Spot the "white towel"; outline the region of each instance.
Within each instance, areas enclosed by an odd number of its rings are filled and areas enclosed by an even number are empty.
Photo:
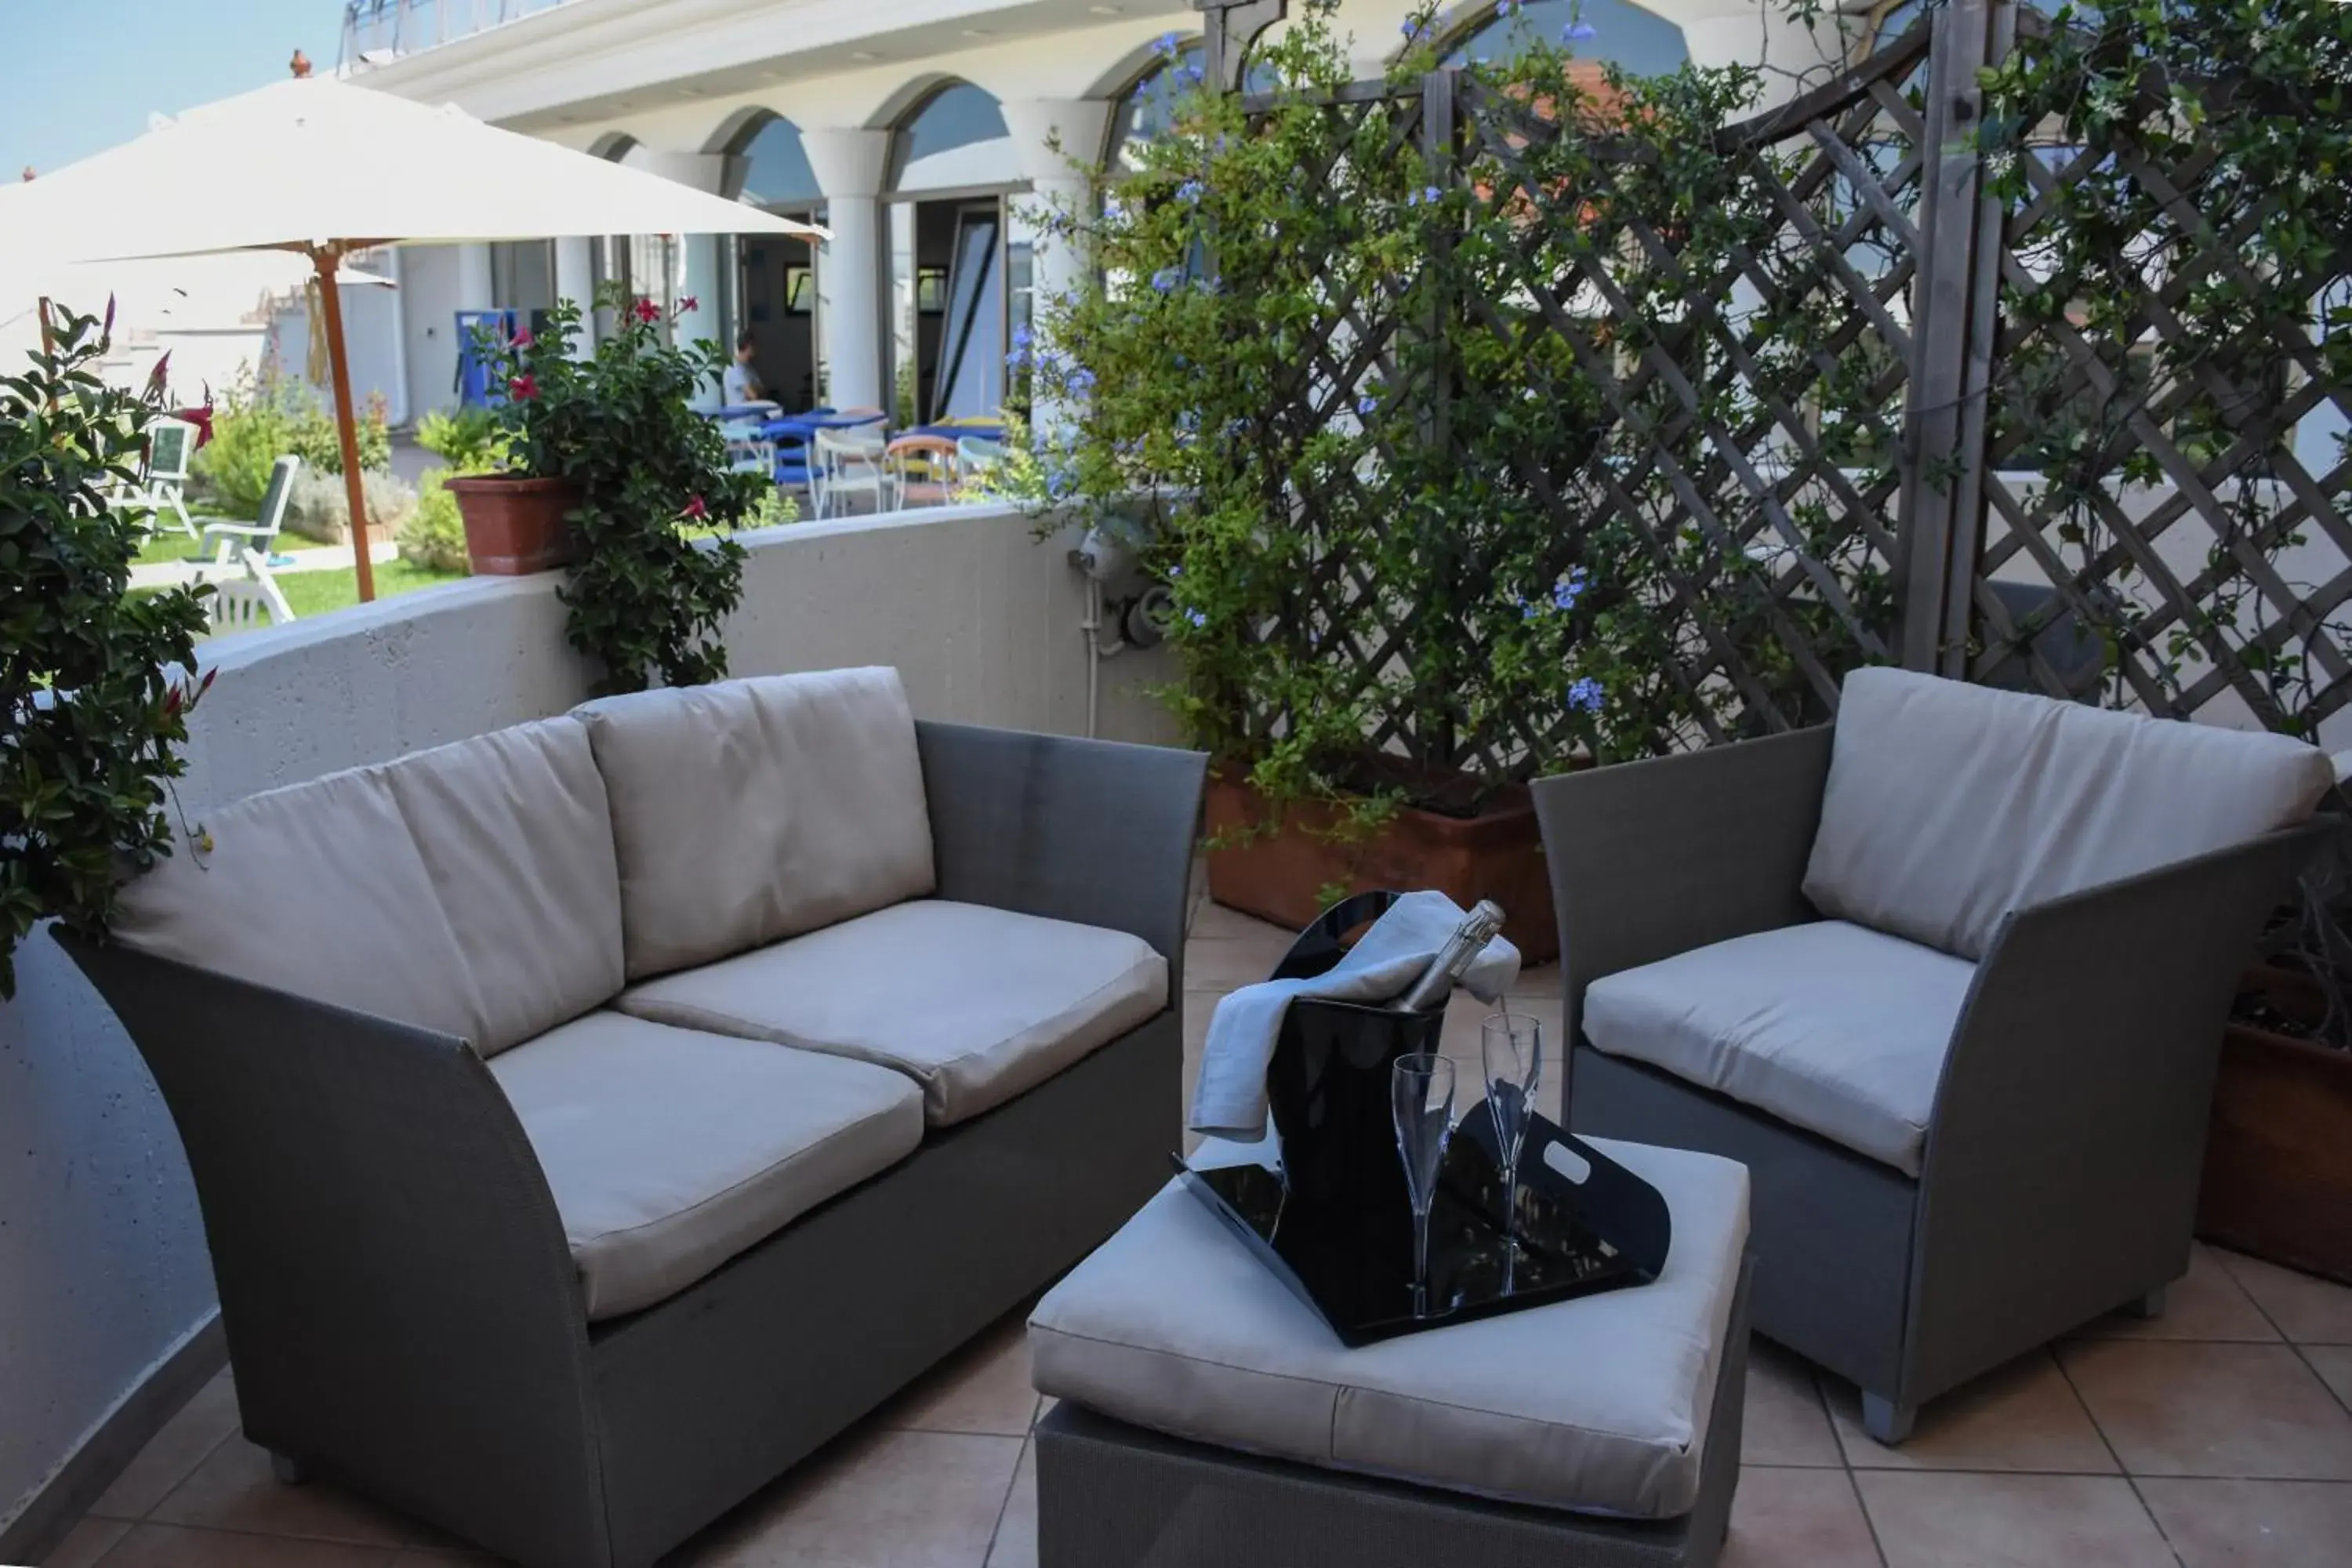
[[[1399,994],[1419,975],[1463,922],[1466,913],[1442,892],[1423,890],[1404,895],[1375,921],[1333,969],[1313,979],[1268,981],[1236,990],[1220,1000],[1209,1026],[1193,1100],[1191,1127],[1204,1134],[1246,1140],[1261,1138],[1266,1127],[1265,1076],[1290,999],[1299,996],[1360,1002],[1388,1001]],[[1489,1003],[1498,999],[1517,979],[1521,957],[1514,945],[1498,935],[1489,942],[1459,984]]]

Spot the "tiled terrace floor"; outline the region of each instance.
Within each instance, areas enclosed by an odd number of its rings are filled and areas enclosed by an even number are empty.
[[[1748,1392],[1747,1436],[1727,1568],[2344,1568],[2352,1563],[2352,1290],[2201,1247],[2162,1321],[2105,1323],[2001,1370],[1929,1408],[1901,1451],[1882,1450],[1861,1433],[1853,1390],[1759,1342]],[[1016,1314],[930,1378],[677,1553],[675,1563],[705,1568],[1021,1568],[1034,1563],[1034,1454],[1025,1436],[1038,1411]],[[437,1535],[320,1485],[288,1489],[271,1480],[265,1457],[236,1434],[234,1389],[224,1373],[166,1427],[76,1531],[47,1568],[409,1568],[478,1562]],[[1269,928],[1205,905],[1196,919],[1187,965],[1190,1050],[1223,990],[1264,976],[1286,941]],[[1477,1006],[1460,1003],[1448,1047],[1475,1071]],[[1528,1009],[1559,1018],[1555,975],[1530,975]]]

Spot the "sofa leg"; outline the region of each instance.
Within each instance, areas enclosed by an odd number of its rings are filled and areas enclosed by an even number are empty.
[[[1864,1425],[1865,1432],[1883,1447],[1895,1447],[1906,1440],[1912,1433],[1917,1411],[1916,1405],[1901,1405],[1864,1391],[1862,1396]]]
[[[2159,1287],[2125,1304],[2121,1310],[2134,1318],[2149,1321],[2163,1316],[2168,1301],[2168,1287]]]
[[[279,1483],[289,1486],[299,1486],[306,1483],[310,1479],[308,1469],[299,1460],[289,1455],[272,1450],[270,1457],[273,1476]]]

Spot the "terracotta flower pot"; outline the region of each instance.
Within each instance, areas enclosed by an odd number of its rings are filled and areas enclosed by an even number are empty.
[[[465,529],[469,561],[476,574],[527,574],[552,569],[572,560],[575,543],[565,515],[581,502],[578,486],[569,479],[480,475],[449,479],[444,486],[457,500]]]
[[[2277,1263],[2352,1284],[2352,1054],[2245,1024],[2231,1024],[2225,1035],[2210,1116],[2198,1214],[2197,1234],[2221,1245]]]
[[[1208,784],[1206,816],[1211,836],[1232,841],[1207,856],[1210,893],[1217,902],[1295,931],[1321,912],[1320,889],[1338,884],[1348,890],[1435,889],[1466,909],[1481,898],[1493,899],[1506,912],[1505,931],[1530,965],[1558,957],[1558,931],[1539,829],[1528,794],[1523,787],[1508,787],[1475,816],[1457,817],[1405,806],[1367,840],[1339,844],[1320,836],[1339,816],[1331,806],[1290,805],[1272,833],[1246,834],[1235,831],[1265,823],[1271,816],[1263,796],[1239,779],[1218,773]]]

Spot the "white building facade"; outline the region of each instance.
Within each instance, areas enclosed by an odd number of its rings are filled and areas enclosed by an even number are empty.
[[[354,349],[357,390],[381,392],[396,424],[458,401],[458,311],[512,310],[519,323],[609,279],[676,309],[682,334],[727,342],[750,332],[758,380],[787,409],[875,407],[912,422],[993,414],[1005,399],[1005,345],[1039,298],[1082,276],[1087,259],[1037,234],[1037,204],[1084,202],[1088,172],[1163,122],[1172,85],[1161,40],[1172,34],[1196,51],[1205,18],[1188,0],[485,0],[469,18],[489,24],[453,37],[440,30],[445,0],[357,0],[347,8],[344,69],[366,87],[460,107],[480,118],[824,225],[833,237],[820,247],[771,237],[621,236],[404,250],[373,265],[399,275],[398,303]],[[1475,53],[1538,29],[1591,26],[1578,52],[1656,71],[1679,63],[1763,65],[1771,100],[1866,48],[1864,16],[1809,30],[1757,0],[1530,0],[1516,8],[1467,0],[1440,18],[1449,42]],[[1339,14],[1365,76],[1377,76],[1400,47],[1412,0],[1344,0]]]

